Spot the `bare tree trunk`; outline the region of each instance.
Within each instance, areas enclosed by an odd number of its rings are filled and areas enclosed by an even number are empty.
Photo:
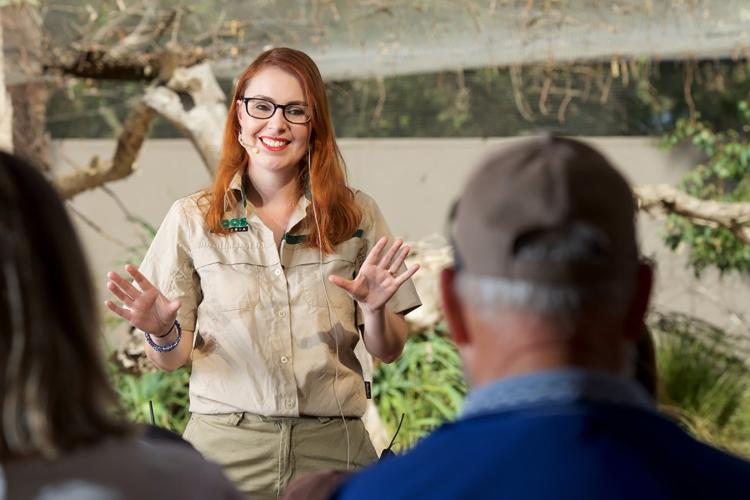
[[[11,98],[14,112],[12,116],[13,146],[15,153],[25,157],[44,170],[50,170],[48,154],[48,142],[45,116],[49,93],[48,87],[43,78],[41,59],[43,54],[42,41],[42,20],[38,8],[28,4],[3,6],[1,18],[5,52],[8,56],[5,60],[5,82]]]
[[[0,150],[3,150],[12,152],[13,148],[12,133],[12,121],[13,111],[12,102],[6,88],[5,83],[3,41],[2,18],[2,9],[0,9]]]

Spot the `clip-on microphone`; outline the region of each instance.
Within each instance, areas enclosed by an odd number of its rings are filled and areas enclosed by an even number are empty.
[[[402,413],[399,424],[395,433],[388,447],[382,451],[380,458],[382,460],[387,457],[391,456],[395,456],[395,454],[391,449],[394,444],[403,422],[405,415],[406,414]]]

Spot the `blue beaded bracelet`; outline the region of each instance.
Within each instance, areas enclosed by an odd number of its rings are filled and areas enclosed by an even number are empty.
[[[180,342],[182,332],[180,324],[176,319],[173,326],[177,328],[177,335],[176,339],[172,342],[164,345],[160,345],[154,342],[150,334],[146,332],[144,332],[145,339],[150,346],[157,352],[168,352],[174,350]]]

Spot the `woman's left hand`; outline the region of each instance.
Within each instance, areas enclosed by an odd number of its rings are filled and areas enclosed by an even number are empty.
[[[343,289],[365,310],[376,311],[382,309],[402,284],[412,276],[420,267],[417,263],[402,273],[398,274],[411,248],[398,238],[384,255],[380,256],[388,240],[384,236],[375,245],[367,256],[354,280],[348,280],[335,275],[329,276],[329,281]]]

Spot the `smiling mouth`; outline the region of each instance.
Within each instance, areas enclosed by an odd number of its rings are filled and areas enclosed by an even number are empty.
[[[282,139],[274,139],[266,137],[260,137],[259,140],[263,146],[267,149],[271,151],[279,151],[283,149],[290,144],[291,141],[286,140]]]

